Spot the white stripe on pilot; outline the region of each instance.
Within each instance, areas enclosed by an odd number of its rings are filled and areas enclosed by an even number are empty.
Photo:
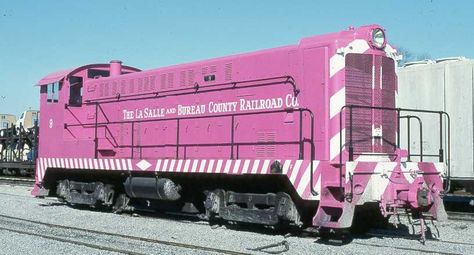
[[[221,172],[221,168],[222,166],[223,160],[218,160],[217,163],[215,171],[216,173],[220,173]]]
[[[225,173],[229,173],[230,168],[232,163],[232,160],[227,160],[225,165],[224,172]]]
[[[167,168],[169,160],[167,159],[165,159],[163,163],[163,166],[161,170],[163,172],[167,171]]]
[[[112,170],[116,170],[114,159],[110,159],[110,169]]]
[[[199,172],[205,172],[206,160],[201,160],[201,164],[200,167]],[[214,160],[210,160],[209,162],[209,166],[207,167],[209,167],[207,171],[208,172],[212,171],[213,163],[214,165]],[[211,169],[210,171],[208,170]]]
[[[156,164],[155,171],[160,171],[160,169],[162,161],[161,159],[158,159]]]
[[[263,174],[268,172],[269,164],[270,164],[270,160],[265,160],[261,169],[260,168],[260,173]]]
[[[300,168],[303,162],[303,160],[297,160],[293,168],[293,170],[290,177],[288,178],[290,178],[290,182],[293,184],[295,183],[297,175],[298,175]]]
[[[245,160],[244,163],[242,171],[242,174],[246,174],[248,171],[250,163],[250,160]]]
[[[170,172],[174,171],[174,167],[176,160],[174,160],[174,159],[170,161],[170,164],[168,170]]]
[[[197,159],[193,160],[192,169],[191,167],[191,172],[196,172],[199,161],[200,160],[195,160]]]
[[[189,158],[188,160],[185,160],[185,162],[183,172],[188,172],[190,163],[190,162]]]
[[[182,164],[182,160],[178,160],[178,165],[177,163],[176,171],[179,172],[181,171]]]
[[[115,163],[117,171],[118,170],[122,170],[121,166],[120,159],[115,159]]]
[[[255,160],[251,171],[252,174],[256,174],[260,163],[260,160]]]
[[[284,165],[283,163],[282,174],[287,174],[290,166],[291,164],[291,160],[285,160]]]
[[[300,196],[302,196],[305,189],[309,184],[310,178],[310,176],[311,164],[309,164],[306,170],[303,174],[297,188],[297,191]],[[313,161],[313,174],[317,168],[319,164],[319,161]],[[313,180],[314,182],[314,179]]]
[[[239,168],[241,163],[241,160],[235,160],[235,162],[232,172],[232,173],[236,174],[234,173],[238,173]]]

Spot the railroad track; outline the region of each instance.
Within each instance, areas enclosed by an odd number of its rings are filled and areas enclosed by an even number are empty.
[[[183,243],[135,236],[131,236],[122,234],[61,225],[32,220],[24,219],[7,215],[0,214],[0,230],[38,237],[71,244],[102,250],[127,254],[140,255],[149,254],[150,252],[169,253],[169,250],[164,249],[165,246],[180,252],[191,251],[196,251],[220,254],[224,254],[239,255],[248,253]]]
[[[474,213],[470,212],[460,212],[448,211],[448,218],[449,220],[462,221],[474,221]]]
[[[189,244],[172,241],[168,241],[120,234],[54,224],[31,220],[0,214],[0,230],[3,230],[28,235],[35,236],[66,243],[78,245],[86,247],[115,252],[130,254],[147,254],[147,252],[141,252],[134,249],[133,245],[128,244],[125,246],[114,244],[115,241],[128,243],[131,241],[139,242],[154,246],[168,246],[181,249],[181,253],[187,250],[192,250],[220,254],[249,254],[244,252],[228,250]],[[385,244],[378,241],[381,238],[392,238],[412,240],[417,240],[417,236],[390,233],[389,231],[367,233],[358,238],[357,235],[349,242],[361,246],[387,248],[408,252],[433,253],[447,255],[453,255],[458,253],[439,251],[428,244],[433,243],[470,247],[474,246],[474,244],[468,243],[435,239],[428,239],[427,245],[420,248],[413,246],[408,247]],[[196,220],[192,217],[170,214],[172,215],[161,215],[160,219],[175,222],[186,222],[199,225],[208,224],[201,221]],[[3,223],[8,220],[29,224],[28,226],[14,228]],[[48,233],[56,229],[73,231],[72,237],[68,238],[68,235],[53,233]],[[105,242],[102,244],[92,243],[88,240],[105,239],[114,240],[112,243]],[[39,225],[52,230],[47,233],[43,231],[35,231],[35,226]],[[458,217],[466,213],[449,212],[451,218],[455,215]],[[143,217],[152,217],[150,213],[139,214]],[[311,239],[318,240],[318,236],[310,236]],[[374,237],[378,239],[374,241],[367,238]],[[87,238],[77,238],[78,236]],[[292,236],[298,237],[298,234]]]
[[[412,252],[423,253],[432,254],[451,255],[458,255],[461,253],[449,252],[445,252],[437,250],[427,249],[421,249],[408,247],[394,246],[382,244],[372,243],[367,243],[356,241],[351,242],[358,245],[372,247],[387,248],[391,248],[396,250],[400,250],[408,252]]]
[[[35,180],[32,178],[16,177],[12,177],[0,176],[0,184],[5,184],[23,186],[33,186]]]

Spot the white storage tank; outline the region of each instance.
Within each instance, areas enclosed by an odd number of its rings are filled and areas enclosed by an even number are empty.
[[[470,182],[474,180],[474,131],[474,61],[463,57],[454,57],[435,60],[431,60],[408,63],[403,67],[398,69],[398,85],[397,106],[403,108],[409,108],[445,111],[450,115],[451,123],[451,180],[462,180],[468,189],[472,189]],[[428,141],[423,143],[423,154],[435,154],[439,147],[439,129],[439,119],[422,115],[423,127],[423,140]],[[412,121],[410,128],[412,134],[410,143],[411,153],[419,153],[420,147],[418,125],[416,121]],[[408,144],[403,134],[407,132],[406,119],[400,123],[401,130],[402,146]],[[426,161],[436,161],[434,157],[425,157]],[[442,132],[446,134],[446,125]],[[445,151],[448,144],[443,144]]]

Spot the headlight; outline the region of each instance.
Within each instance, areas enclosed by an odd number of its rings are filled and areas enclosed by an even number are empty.
[[[377,28],[372,31],[372,42],[375,47],[380,49],[384,47],[385,45],[385,34],[383,30],[379,28]]]

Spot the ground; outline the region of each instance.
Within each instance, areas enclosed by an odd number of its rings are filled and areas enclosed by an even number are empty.
[[[402,224],[397,229],[381,230],[371,230],[369,234],[355,236],[345,244],[337,242],[327,242],[317,237],[287,236],[283,233],[267,228],[255,228],[223,226],[211,226],[206,222],[180,217],[152,217],[148,215],[115,214],[90,210],[86,208],[80,209],[72,208],[52,198],[40,199],[31,197],[29,193],[32,188],[21,186],[0,185],[0,248],[0,254],[120,254],[124,253],[135,254],[216,254],[226,252],[230,254],[264,254],[249,249],[285,241],[289,242],[289,250],[283,254],[410,254],[429,253],[452,254],[474,254],[474,222],[449,221],[445,223],[436,223],[440,236],[438,240],[430,239],[424,245],[408,234],[413,231],[410,225]],[[430,225],[429,236],[437,237],[437,230]],[[221,249],[223,251],[208,250],[204,247]],[[279,246],[273,250],[282,250],[285,246]],[[390,236],[381,236],[382,233]],[[41,223],[55,224],[46,225]]]

